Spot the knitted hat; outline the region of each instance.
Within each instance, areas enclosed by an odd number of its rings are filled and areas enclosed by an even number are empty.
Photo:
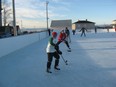
[[[57,36],[57,33],[56,32],[52,32],[52,36],[55,37]]]

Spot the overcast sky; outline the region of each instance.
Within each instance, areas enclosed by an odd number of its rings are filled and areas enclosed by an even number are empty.
[[[48,0],[49,2],[48,6],[49,18],[49,25],[52,19],[53,20],[57,20],[72,19],[72,22],[76,22],[78,19],[83,20],[87,19],[96,23],[97,24],[111,24],[114,19],[115,21],[116,17],[116,0]],[[21,25],[21,20],[22,22],[23,27],[36,27],[34,28],[41,27],[46,27],[46,0],[15,0],[16,14],[17,24]],[[10,2],[12,2],[12,0],[7,0]]]

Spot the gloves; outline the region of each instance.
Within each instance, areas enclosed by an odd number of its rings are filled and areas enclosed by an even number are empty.
[[[62,55],[62,53],[59,49],[58,54]]]
[[[59,49],[58,44],[57,46],[56,44],[54,48],[58,51]]]

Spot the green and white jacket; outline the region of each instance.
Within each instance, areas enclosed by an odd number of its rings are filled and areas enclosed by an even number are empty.
[[[52,53],[56,51],[55,47],[56,41],[57,43],[56,39],[53,39],[53,37],[51,37],[48,42],[48,44],[46,50],[47,53]]]

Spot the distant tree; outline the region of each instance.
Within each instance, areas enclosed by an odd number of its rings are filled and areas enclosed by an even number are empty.
[[[2,26],[2,0],[0,0],[0,26]]]
[[[10,6],[10,3],[8,3],[8,0],[4,0],[3,3],[3,20],[4,26],[8,25],[11,21],[12,19],[11,14],[12,14]]]

